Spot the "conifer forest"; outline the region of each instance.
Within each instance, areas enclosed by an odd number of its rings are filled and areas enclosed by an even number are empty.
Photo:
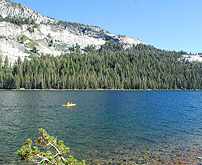
[[[0,76],[0,89],[18,89],[22,88],[29,89],[118,89],[157,90],[198,89],[202,89],[202,64],[198,62],[191,62],[180,59],[181,55],[187,53],[182,51],[180,52],[160,50],[151,46],[140,44],[128,49],[124,49],[122,45],[111,40],[97,50],[94,46],[88,46],[81,50],[78,44],[70,48],[69,47],[70,53],[65,54],[55,57],[51,55],[45,55],[41,54],[40,57],[34,57],[29,60],[26,58],[22,61],[19,57],[15,64],[11,66],[7,56],[3,62],[1,59]]]

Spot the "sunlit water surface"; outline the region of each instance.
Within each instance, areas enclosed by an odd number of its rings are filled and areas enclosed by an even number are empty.
[[[174,164],[178,163],[191,164],[195,164],[202,163],[202,160],[198,157],[202,157],[202,91],[0,91],[0,164],[22,164],[21,160],[15,153],[24,143],[27,138],[34,140],[39,136],[38,131],[39,128],[45,128],[47,132],[51,135],[57,136],[59,140],[63,140],[66,145],[70,148],[70,154],[79,160],[85,159],[90,164],[149,164]],[[64,107],[60,106],[68,101],[78,104],[71,108]]]

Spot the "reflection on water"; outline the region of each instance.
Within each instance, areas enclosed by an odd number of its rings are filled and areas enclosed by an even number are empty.
[[[38,128],[45,128],[50,135],[57,136],[59,140],[63,140],[67,146],[71,148],[71,154],[75,156],[78,160],[85,159],[89,163],[96,164],[105,162],[106,164],[113,163],[132,163],[143,164],[147,163],[154,164],[174,164],[179,163],[196,164],[201,161],[197,158],[202,155],[201,149],[202,135],[202,91],[0,91],[1,104],[0,105],[0,164],[16,164],[21,163],[15,153],[23,144],[27,138],[35,139],[38,135]],[[60,106],[68,101],[78,105],[70,108]]]

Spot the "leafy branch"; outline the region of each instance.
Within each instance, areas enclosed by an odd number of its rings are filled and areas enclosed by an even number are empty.
[[[84,165],[86,164],[84,160],[82,162],[78,162],[73,156],[69,156],[69,158],[65,158],[66,153],[68,153],[70,149],[64,145],[63,141],[59,141],[57,144],[57,137],[52,136],[48,135],[44,128],[39,129],[40,132],[39,133],[43,136],[39,136],[37,140],[33,142],[32,140],[28,139],[26,141],[24,145],[16,152],[18,154],[17,155],[21,156],[21,159],[29,162],[33,162],[39,165],[42,164],[42,165],[46,164],[51,165],[49,164],[58,165],[62,164],[69,165]],[[42,146],[44,149],[48,149],[52,148],[52,151],[42,152],[39,150],[38,146]]]

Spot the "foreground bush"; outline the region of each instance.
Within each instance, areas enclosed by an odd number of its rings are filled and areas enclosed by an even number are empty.
[[[57,137],[52,136],[48,135],[44,128],[42,128],[38,130],[40,131],[39,133],[43,136],[38,137],[38,140],[34,141],[34,144],[31,139],[27,139],[24,145],[16,152],[18,154],[17,155],[21,156],[21,159],[29,162],[33,162],[39,164],[41,164],[46,165],[44,164],[51,165],[49,164],[59,165],[63,164],[68,165],[84,165],[86,164],[85,161],[79,162],[72,156],[69,156],[69,158],[64,158],[65,154],[69,152],[69,148],[64,145],[62,140],[57,143]],[[40,151],[38,147],[44,148],[48,149],[52,148],[51,151],[43,152]]]

